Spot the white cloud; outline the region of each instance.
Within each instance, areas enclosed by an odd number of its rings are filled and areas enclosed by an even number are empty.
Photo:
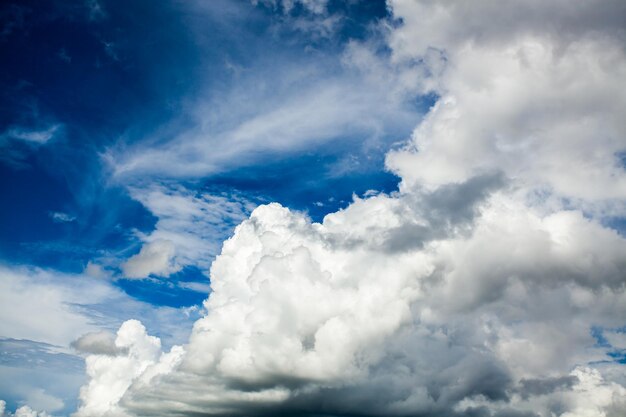
[[[403,178],[403,187],[431,186],[460,181],[483,172],[501,171],[528,187],[545,187],[563,197],[581,199],[624,199],[626,195],[626,178],[617,154],[626,150],[626,125],[620,114],[626,103],[626,91],[621,80],[626,76],[626,60],[623,45],[624,33],[615,26],[615,15],[623,10],[619,2],[584,2],[566,3],[515,2],[505,7],[486,1],[471,5],[451,3],[445,5],[423,2],[393,1],[394,10],[406,23],[390,37],[397,58],[425,55],[429,47],[441,49],[449,63],[441,78],[438,91],[442,98],[415,132],[409,146],[414,152],[399,151],[389,154],[388,165]],[[560,16],[561,8],[571,11]]]
[[[25,405],[17,408],[14,414],[9,412],[3,415],[7,417],[51,417],[49,413],[44,412],[40,412],[33,410],[29,405]]]
[[[182,267],[192,265],[204,270],[208,269],[215,256],[219,253],[222,241],[228,237],[235,225],[245,219],[255,206],[253,202],[237,194],[223,195],[190,191],[180,186],[154,186],[145,188],[130,188],[131,197],[142,203],[158,220],[154,231],[147,235],[140,234],[139,238],[145,242],[141,252],[122,265],[124,271],[129,278],[147,277],[150,273],[165,276],[177,271]]]
[[[212,268],[212,293],[206,303],[207,316],[197,322],[180,365],[145,384],[131,384],[121,404],[139,415],[159,409],[164,414],[175,412],[242,413],[262,407],[301,407],[316,412],[321,397],[333,413],[358,413],[363,404],[376,413],[398,414],[428,410],[449,410],[471,398],[507,399],[522,379],[567,375],[573,366],[604,358],[604,351],[591,349],[595,342],[588,332],[593,324],[615,325],[626,312],[624,290],[615,290],[626,268],[622,261],[626,240],[573,212],[563,211],[543,219],[509,197],[497,194],[486,203],[470,237],[451,228],[448,236],[438,236],[417,246],[407,238],[408,246],[390,248],[389,242],[398,239],[397,232],[415,240],[423,239],[420,228],[412,228],[419,220],[428,223],[410,196],[395,198],[382,195],[356,202],[345,211],[328,216],[323,224],[310,224],[307,219],[277,205],[260,206],[225,245]],[[368,393],[377,392],[376,401],[347,404],[327,390],[337,390],[366,401]],[[433,384],[439,386],[439,401],[432,395]],[[395,389],[379,390],[393,380]],[[573,394],[565,407],[576,407]],[[594,242],[581,249],[581,242]],[[462,377],[463,385],[453,382]]]
[[[14,127],[9,129],[0,135],[2,139],[8,138],[20,140],[36,144],[44,144],[53,138],[62,127],[60,124],[55,124],[42,129],[32,129],[20,127]]]
[[[59,223],[67,223],[72,222],[76,220],[76,217],[62,212],[49,212],[49,214],[53,221]]]
[[[282,6],[283,13],[289,13],[293,9],[295,5],[299,4],[305,9],[313,13],[318,14],[324,14],[327,10],[328,0],[252,0],[252,3],[255,4],[261,3],[275,7]]]
[[[194,319],[198,313],[188,310],[163,307],[157,308],[134,300],[115,287],[107,280],[81,275],[65,274],[33,267],[1,265],[0,270],[0,348],[2,355],[0,362],[0,389],[4,398],[14,404],[26,404],[35,409],[57,414],[70,413],[75,406],[77,389],[86,381],[81,359],[69,345],[73,345],[81,353],[117,353],[108,342],[108,330],[116,328],[124,321],[132,317],[141,317],[148,327],[159,333],[167,346],[187,339]]]
[[[94,278],[106,278],[110,277],[111,273],[105,269],[100,265],[89,260],[83,273],[88,276]]]
[[[255,67],[247,69],[244,76],[235,79],[227,93],[216,98],[214,93],[201,96],[187,112],[193,122],[191,127],[179,133],[161,137],[155,136],[129,147],[125,145],[109,148],[103,157],[110,166],[117,180],[127,183],[147,175],[174,178],[195,178],[239,168],[269,155],[286,155],[338,141],[350,141],[357,137],[362,147],[380,145],[401,132],[405,135],[414,124],[418,113],[409,98],[392,85],[390,73],[366,72],[356,65],[349,54],[343,62],[335,57],[309,57],[293,62],[282,56],[275,56],[272,71]],[[338,69],[329,74],[329,67]]]
[[[144,244],[139,253],[131,257],[124,263],[121,266],[125,278],[146,278],[152,274],[159,276],[168,276],[173,273],[178,272],[181,268],[175,261],[175,253],[176,249],[174,244],[171,240],[158,239]]]
[[[115,355],[121,352],[115,344],[115,336],[111,333],[107,331],[99,331],[85,334],[71,343],[71,346],[79,352],[95,354]]]
[[[23,267],[15,268],[0,266],[0,318],[0,336],[34,340],[61,346],[68,346],[70,342],[80,335],[96,329],[90,317],[84,314],[80,306],[98,303],[118,297],[118,292],[105,283],[76,276],[60,275],[40,269]]]
[[[400,193],[372,195],[316,223],[275,203],[258,207],[234,232],[211,267],[211,294],[205,303],[206,315],[197,321],[187,344],[165,353],[137,322],[126,322],[118,334],[130,351],[114,357],[101,354],[87,357],[91,380],[83,391],[80,416],[126,413],[130,415],[260,415],[309,413],[313,415],[538,416],[620,416],[626,411],[623,365],[611,360],[609,347],[598,345],[591,332],[594,326],[607,329],[623,328],[626,315],[626,238],[602,224],[604,209],[609,206],[622,215],[626,196],[626,173],[614,156],[625,149],[626,128],[622,116],[626,95],[622,86],[626,68],[623,41],[624,8],[615,2],[553,2],[514,2],[505,8],[498,2],[447,3],[392,1],[394,15],[404,22],[388,34],[395,60],[402,69],[395,81],[401,88],[434,89],[442,98],[416,130],[406,147],[388,155],[388,165],[403,178]],[[316,125],[283,108],[249,119],[231,132],[235,146],[272,136],[273,147],[289,141],[277,134],[286,120],[298,134]],[[423,85],[402,76],[407,60],[420,60],[432,71]],[[204,157],[195,138],[181,148],[198,150],[200,173],[217,160]],[[368,54],[356,47],[350,61],[358,66],[368,61]],[[178,205],[202,217],[208,215],[185,198]],[[156,202],[180,201],[157,192]],[[622,342],[618,333],[606,335],[618,347]],[[184,223],[195,217],[180,209]],[[141,161],[135,160],[127,166],[135,169]]]
[[[142,375],[148,366],[154,364],[159,358],[161,350],[161,344],[159,339],[148,335],[142,324],[135,320],[129,320],[122,325],[118,331],[114,344],[118,354],[112,355],[106,352],[89,356],[86,361],[87,373],[90,378],[90,383],[81,389],[80,397],[84,405],[74,414],[78,416],[109,415],[120,415],[116,405],[128,387],[138,376]]]
[[[29,407],[36,409],[42,410],[46,410],[50,412],[54,412],[63,409],[65,404],[61,399],[47,393],[42,389],[35,389],[29,393],[25,400]]]

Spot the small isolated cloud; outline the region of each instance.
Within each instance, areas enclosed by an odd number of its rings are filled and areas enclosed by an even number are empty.
[[[49,212],[49,215],[55,223],[68,223],[72,222],[76,220],[76,217],[63,212]]]
[[[100,265],[91,261],[90,260],[85,268],[84,274],[90,277],[95,278],[107,278],[111,276],[111,273],[105,269]]]
[[[105,54],[111,58],[111,59],[115,61],[119,61],[119,58],[117,50],[117,45],[113,42],[102,41],[102,44],[104,48]]]
[[[83,353],[104,355],[115,356],[121,353],[124,353],[124,350],[119,348],[115,345],[115,336],[113,333],[106,331],[87,333],[71,343],[71,347],[72,347],[79,352]]]
[[[176,249],[174,244],[171,240],[158,239],[144,244],[139,253],[133,256],[121,265],[123,273],[126,278],[133,278],[137,279],[146,278],[151,275],[164,276],[168,276],[173,273],[177,272],[182,268],[174,261]]]
[[[4,138],[19,140],[30,143],[42,145],[49,141],[58,134],[63,125],[55,124],[42,129],[34,129],[22,127],[13,127],[4,132],[1,136]]]
[[[87,0],[85,4],[88,14],[88,18],[91,20],[99,20],[105,18],[107,14],[104,8],[101,3],[97,0]]]
[[[209,283],[207,282],[180,282],[179,285],[182,288],[191,290],[199,293],[208,294],[211,292],[211,288]]]
[[[57,54],[58,58],[67,63],[71,63],[72,58],[68,55],[67,51],[65,48],[61,48]]]

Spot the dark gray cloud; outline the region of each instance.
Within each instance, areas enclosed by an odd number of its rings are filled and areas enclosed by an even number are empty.
[[[569,375],[565,376],[541,379],[524,379],[520,381],[521,388],[519,390],[520,395],[524,398],[528,398],[531,396],[546,395],[558,390],[566,390],[572,388],[575,384],[579,382],[578,378],[575,376]]]

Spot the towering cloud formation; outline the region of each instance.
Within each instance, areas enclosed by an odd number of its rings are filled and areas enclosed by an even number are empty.
[[[395,415],[515,417],[524,416],[618,416],[626,413],[626,382],[623,377],[624,319],[626,315],[626,239],[603,224],[612,216],[623,216],[626,199],[626,175],[621,157],[626,149],[626,124],[621,114],[626,106],[626,58],[624,50],[626,11],[622,1],[514,1],[438,2],[391,1],[392,13],[403,22],[388,35],[395,65],[419,61],[433,77],[428,83],[440,99],[403,149],[388,154],[388,166],[402,178],[400,193],[355,200],[347,209],[327,216],[320,225],[275,203],[259,207],[238,228],[210,269],[212,293],[205,303],[207,315],[196,322],[188,344],[162,354],[158,339],[148,336],[139,322],[123,324],[111,349],[87,357],[90,382],[80,393],[83,403],[76,416],[163,415]]]

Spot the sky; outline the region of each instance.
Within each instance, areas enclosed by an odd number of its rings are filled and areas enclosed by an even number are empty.
[[[268,416],[615,417],[626,415],[626,31],[626,3],[620,0],[513,0],[509,1],[353,0],[3,1],[0,15],[0,417]]]

